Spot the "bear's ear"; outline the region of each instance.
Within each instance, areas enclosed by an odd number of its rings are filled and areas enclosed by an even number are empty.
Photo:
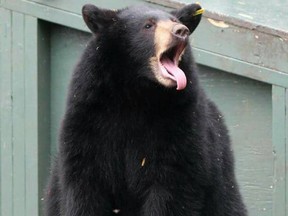
[[[185,6],[182,8],[175,10],[171,11],[171,14],[178,18],[180,22],[186,26],[190,31],[191,34],[194,31],[198,25],[200,21],[202,16],[203,10],[199,4],[192,4]]]
[[[101,9],[91,4],[87,4],[83,6],[82,11],[82,15],[85,22],[88,27],[93,33],[97,34],[99,33],[105,28],[112,24],[112,23],[117,21],[117,16],[116,12],[111,10]]]

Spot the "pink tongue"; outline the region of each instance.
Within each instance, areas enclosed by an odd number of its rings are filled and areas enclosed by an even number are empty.
[[[185,88],[187,83],[187,80],[185,75],[183,71],[173,62],[168,58],[163,58],[161,61],[162,65],[166,68],[161,68],[161,69],[163,76],[167,77],[176,81],[177,83],[177,90],[181,90]]]

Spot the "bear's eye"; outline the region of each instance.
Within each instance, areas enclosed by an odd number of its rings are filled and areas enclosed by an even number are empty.
[[[171,18],[172,23],[173,22],[177,22],[177,19],[175,18]]]
[[[147,24],[143,27],[146,29],[150,29],[153,25],[151,24]]]

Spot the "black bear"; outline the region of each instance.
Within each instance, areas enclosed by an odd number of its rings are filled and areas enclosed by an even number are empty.
[[[94,35],[74,71],[70,86],[65,115],[61,127],[59,142],[59,151],[53,166],[45,198],[45,216],[110,216],[114,215],[133,216],[243,216],[247,215],[235,178],[232,151],[227,130],[224,124],[222,116],[214,104],[206,96],[199,84],[197,76],[197,69],[193,60],[188,38],[200,22],[202,9],[198,4],[191,4],[179,9],[168,12],[144,6],[134,6],[119,10],[105,10],[92,5],[85,5],[82,11],[84,20]]]

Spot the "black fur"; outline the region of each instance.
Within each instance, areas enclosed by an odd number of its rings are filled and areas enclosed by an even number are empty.
[[[187,26],[192,33],[200,21],[200,17],[188,19],[200,6],[191,5],[170,14],[162,11],[146,7],[132,7],[117,11],[102,10],[91,5],[83,7],[83,16],[88,26],[94,34],[73,74],[69,92],[66,110],[61,130],[58,155],[53,167],[45,198],[45,216],[104,216],[115,215],[113,209],[120,209],[118,215],[131,216],[243,216],[247,214],[241,198],[234,174],[233,158],[228,133],[221,114],[216,107],[206,96],[199,85],[195,65],[192,58],[191,49],[187,47],[180,64],[188,79],[187,87],[181,91],[163,86],[155,80],[148,64],[148,59],[154,54],[153,31],[144,30],[145,21],[151,17],[156,20],[173,18],[175,16]]]

